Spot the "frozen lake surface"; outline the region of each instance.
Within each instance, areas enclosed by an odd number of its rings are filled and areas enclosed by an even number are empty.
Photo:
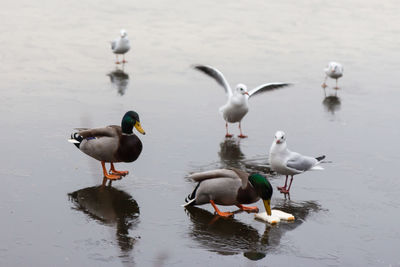
[[[396,167],[399,162],[400,83],[398,77],[400,66],[400,25],[398,1],[253,1],[248,3],[231,1],[45,1],[40,3],[22,0],[5,3],[1,10],[1,85],[0,102],[2,182],[0,189],[0,266],[344,266],[400,266],[400,234],[398,226],[400,199],[400,186]],[[295,176],[289,200],[275,190],[271,204],[296,215],[296,222],[270,226],[255,220],[252,214],[237,213],[233,219],[214,220],[212,206],[206,205],[186,210],[180,206],[196,185],[186,178],[192,172],[230,166],[266,173],[269,147],[277,130],[286,131],[289,149],[313,156],[326,155],[325,170]],[[118,169],[129,170],[130,174],[107,190],[98,189],[102,179],[101,164],[79,151],[67,141],[74,127],[98,127],[119,123],[126,110],[138,111],[146,136],[140,135],[144,148],[141,157],[133,164],[117,164]],[[241,127],[250,138],[226,140],[224,122],[217,109],[226,102],[224,90],[211,79],[191,68],[191,64],[209,64],[221,70],[231,84],[244,83],[249,89],[266,82],[293,82],[293,86],[254,97]],[[117,71],[109,42],[117,37],[121,28],[126,28],[133,49],[127,54],[128,63]],[[344,75],[339,81],[340,91],[333,91],[334,80],[329,80],[326,92],[321,87],[324,77],[323,68],[332,60],[344,64]],[[267,174],[274,188],[284,183],[284,176]],[[237,125],[229,127],[237,135]],[[233,211],[235,207],[221,207]]]

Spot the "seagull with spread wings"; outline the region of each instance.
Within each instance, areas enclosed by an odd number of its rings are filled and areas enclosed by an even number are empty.
[[[206,65],[194,65],[193,67],[198,70],[208,75],[217,81],[216,82],[224,88],[228,98],[228,100],[226,104],[219,109],[223,117],[226,122],[225,126],[226,128],[226,137],[232,137],[233,135],[229,133],[228,128],[228,123],[239,123],[240,135],[237,136],[240,138],[246,138],[247,136],[242,133],[241,125],[241,121],[247,113],[249,109],[249,105],[248,101],[250,97],[261,93],[290,85],[289,83],[279,83],[281,82],[269,83],[263,84],[249,91],[248,91],[246,86],[243,84],[238,84],[235,90],[232,89],[222,73],[217,69],[213,67]]]

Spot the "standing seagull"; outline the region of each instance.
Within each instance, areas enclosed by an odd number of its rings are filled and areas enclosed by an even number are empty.
[[[228,97],[228,101],[224,106],[220,107],[220,111],[223,117],[226,122],[226,137],[232,137],[233,135],[228,133],[228,123],[234,123],[239,122],[240,135],[237,136],[240,138],[246,138],[247,136],[242,133],[241,125],[241,121],[247,113],[249,109],[248,99],[252,96],[260,93],[272,90],[277,88],[284,87],[290,85],[289,83],[269,83],[263,84],[249,91],[248,91],[246,86],[243,84],[237,84],[235,91],[233,91],[225,78],[222,73],[218,70],[210,66],[204,65],[195,65],[194,68],[198,70],[203,72],[213,78],[224,88],[226,93]]]
[[[299,174],[309,170],[322,170],[323,168],[317,165],[326,157],[324,156],[317,157],[315,158],[311,157],[302,155],[298,153],[290,151],[287,147],[286,141],[286,137],[285,133],[281,131],[277,131],[275,135],[274,140],[271,146],[269,158],[271,169],[282,175],[286,175],[285,186],[276,188],[282,193],[289,193],[290,189],[293,179],[293,175]],[[287,184],[289,174],[291,176],[291,180],[288,189]]]
[[[343,76],[343,67],[340,63],[334,62],[330,62],[327,67],[327,68],[324,69],[326,76],[323,84],[322,85],[323,89],[327,87],[326,83],[328,76],[333,79],[336,79],[336,87],[333,88],[335,89],[339,89],[338,84],[337,86],[338,80],[339,78]]]
[[[116,54],[116,64],[120,64],[120,63],[118,59],[118,54],[122,54],[123,56],[122,64],[128,62],[126,61],[124,56],[126,52],[128,52],[130,48],[130,43],[128,37],[127,39],[127,34],[125,30],[123,29],[121,29],[120,33],[120,37],[111,42],[111,48],[114,54]]]

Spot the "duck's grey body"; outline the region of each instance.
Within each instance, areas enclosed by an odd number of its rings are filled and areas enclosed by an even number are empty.
[[[260,198],[248,179],[248,174],[242,171],[235,169],[232,170],[224,169],[216,170],[193,174],[189,177],[199,183],[194,192],[188,197],[187,201],[190,201],[190,205],[200,205],[210,203],[211,200],[220,205],[228,205],[249,204],[258,201]]]
[[[140,154],[142,149],[142,144],[139,138],[134,134],[123,134],[120,126],[112,125],[102,128],[89,129],[80,131],[77,134],[83,138],[79,146],[79,149],[86,154],[100,161],[109,162],[132,162],[136,160]]]

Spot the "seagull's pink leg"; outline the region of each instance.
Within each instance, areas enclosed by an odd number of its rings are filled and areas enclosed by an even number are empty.
[[[226,133],[225,137],[228,138],[232,137],[234,135],[230,134],[229,135],[228,128],[228,124],[226,121]]]
[[[125,54],[123,54],[123,58],[122,63],[127,63],[127,61],[125,59]]]
[[[326,82],[328,76],[326,74],[326,76],[322,85],[321,84],[322,88],[326,89],[325,88],[327,87]]]
[[[288,179],[288,175],[286,175],[285,185],[281,187],[277,187],[278,190],[281,191],[284,189],[286,190],[287,183]]]
[[[291,185],[293,180],[293,176],[292,174],[291,179],[288,189],[287,187],[287,191],[286,189],[283,189],[282,188],[281,193],[288,194],[290,190]]]
[[[118,54],[116,54],[116,60],[115,64],[120,64],[119,60],[118,59]]]
[[[336,78],[336,87],[333,89],[339,89],[338,84],[338,78]]]
[[[247,136],[242,134],[241,123],[240,121],[239,123],[240,135],[237,136],[240,138],[247,138]]]

